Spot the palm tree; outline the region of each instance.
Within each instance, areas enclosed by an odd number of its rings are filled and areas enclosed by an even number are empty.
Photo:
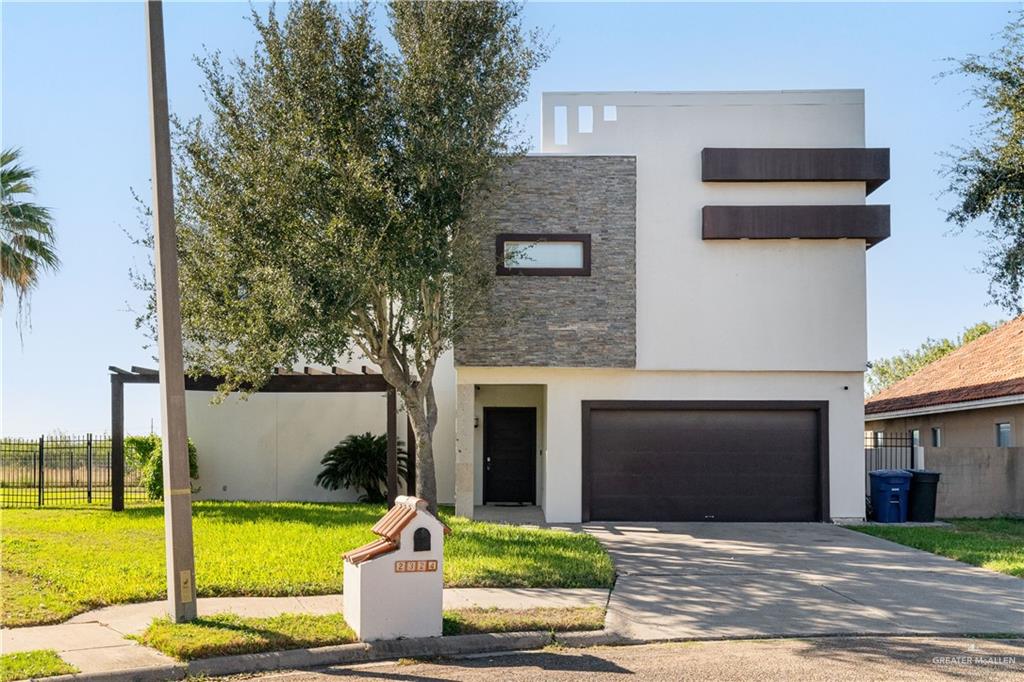
[[[55,271],[60,264],[54,248],[55,240],[51,214],[48,209],[21,199],[30,197],[34,193],[33,182],[35,170],[16,163],[21,153],[20,149],[4,149],[0,155],[0,285],[0,309],[4,304],[3,290],[9,283],[16,292],[20,317],[25,302],[31,291],[37,285],[40,274],[45,271]]]

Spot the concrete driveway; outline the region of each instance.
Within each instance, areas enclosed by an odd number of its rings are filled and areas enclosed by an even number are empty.
[[[610,599],[607,626],[635,640],[857,634],[932,634],[1011,633],[1024,634],[1024,580],[967,565],[832,525],[803,523],[622,523],[618,524],[586,524],[583,528],[601,541],[613,558],[619,576]]]

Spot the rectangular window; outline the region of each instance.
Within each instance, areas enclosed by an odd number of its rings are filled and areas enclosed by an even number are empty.
[[[553,109],[554,125],[554,144],[559,145],[566,145],[568,142],[568,108],[565,106],[555,106]]]
[[[942,427],[932,427],[931,430],[931,446],[937,448],[942,446]]]
[[[548,235],[528,234],[499,234],[496,240],[497,275],[569,276],[589,276],[591,268],[591,240],[589,234],[552,234]]]
[[[884,443],[884,432],[880,431],[876,431],[874,435],[874,446],[877,448],[883,447]]]
[[[603,121],[617,121],[617,109],[616,105],[603,105]]]
[[[578,132],[583,133],[593,133],[593,107],[588,105],[578,107]]]
[[[914,447],[920,446],[921,442],[920,435],[920,429],[914,429],[910,431],[912,444]]]
[[[1012,447],[1012,438],[1011,423],[996,423],[996,447]]]

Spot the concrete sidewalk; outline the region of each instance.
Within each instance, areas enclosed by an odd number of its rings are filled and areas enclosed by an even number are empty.
[[[63,659],[79,668],[83,673],[102,672],[175,664],[174,660],[124,637],[142,633],[153,619],[165,615],[165,602],[160,601],[106,607],[81,614],[63,623],[55,625],[0,629],[0,654],[40,649],[56,649]],[[519,609],[539,607],[606,606],[609,596],[608,589],[535,589],[453,588],[444,590],[444,608],[449,609],[473,607]],[[246,616],[263,617],[289,613],[323,614],[340,613],[343,607],[342,594],[317,596],[279,597],[200,598],[197,605],[200,616],[229,613]]]

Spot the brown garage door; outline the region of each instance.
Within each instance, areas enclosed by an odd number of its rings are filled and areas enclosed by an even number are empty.
[[[585,520],[714,521],[819,521],[827,518],[827,402],[794,402],[584,401],[583,406],[583,515]]]

